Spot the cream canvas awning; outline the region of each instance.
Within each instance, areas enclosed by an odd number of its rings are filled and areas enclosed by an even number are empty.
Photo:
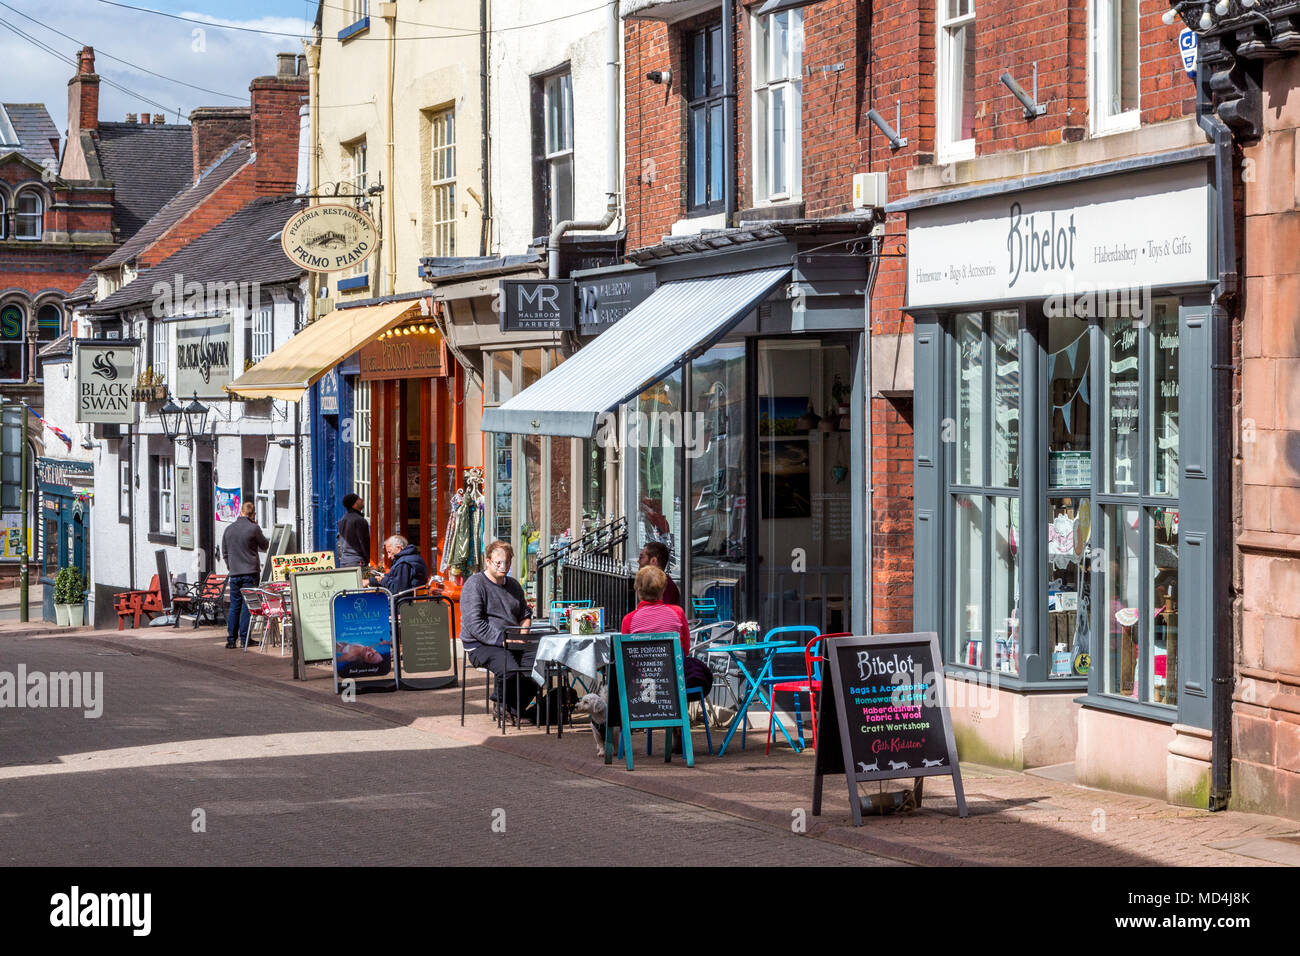
[[[336,310],[308,326],[228,385],[225,390],[249,398],[274,398],[297,402],[308,388],[332,368],[419,309],[419,300],[407,300],[357,308]]]

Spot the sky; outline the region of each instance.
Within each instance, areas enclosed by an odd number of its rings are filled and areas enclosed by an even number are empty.
[[[187,22],[110,5],[102,0],[0,0],[0,103],[44,103],[60,133],[66,135],[67,83],[75,71],[73,66],[14,33],[5,23],[74,61],[82,44],[96,48],[96,71],[101,77],[99,118],[103,121],[123,121],[127,113],[165,113],[170,124],[195,107],[248,105],[248,86],[253,77],[275,73],[277,52],[302,53],[302,41],[294,37],[221,29],[223,24],[298,35],[309,34],[316,7],[315,0],[120,0],[124,4],[170,13],[204,22]],[[109,84],[110,80],[133,92],[128,93]],[[205,90],[177,84],[176,79]],[[344,0],[325,0],[340,5]]]

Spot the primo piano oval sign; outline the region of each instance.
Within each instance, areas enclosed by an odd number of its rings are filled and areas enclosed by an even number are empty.
[[[294,262],[311,272],[331,272],[352,268],[370,256],[376,246],[376,226],[369,216],[349,205],[336,204],[310,206],[292,217],[285,225],[281,237],[283,251]]]

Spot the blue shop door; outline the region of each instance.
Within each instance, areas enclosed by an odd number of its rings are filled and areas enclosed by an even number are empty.
[[[93,580],[88,564],[89,506],[73,497],[45,492],[45,506],[42,517],[44,529],[42,574],[40,580],[42,587],[42,619],[48,621],[54,621],[54,597],[55,577],[61,568],[74,565],[79,568],[87,581]]]

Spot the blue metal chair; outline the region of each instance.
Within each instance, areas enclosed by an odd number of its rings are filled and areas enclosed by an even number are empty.
[[[820,628],[812,625],[792,625],[770,629],[763,638],[764,642],[791,639],[798,642],[795,646],[776,650],[777,657],[796,655],[802,664],[804,659],[805,647],[810,638],[821,636]],[[773,692],[773,685],[790,682],[792,678],[790,674],[780,675],[772,674],[761,681],[770,696]],[[804,746],[801,713],[798,695],[795,695],[795,713],[800,751]],[[770,708],[774,720],[778,720],[774,714],[774,709]],[[742,729],[742,750],[745,743]]]
[[[711,598],[692,598],[692,608],[694,620],[698,623],[713,623],[719,620],[717,601]]]

